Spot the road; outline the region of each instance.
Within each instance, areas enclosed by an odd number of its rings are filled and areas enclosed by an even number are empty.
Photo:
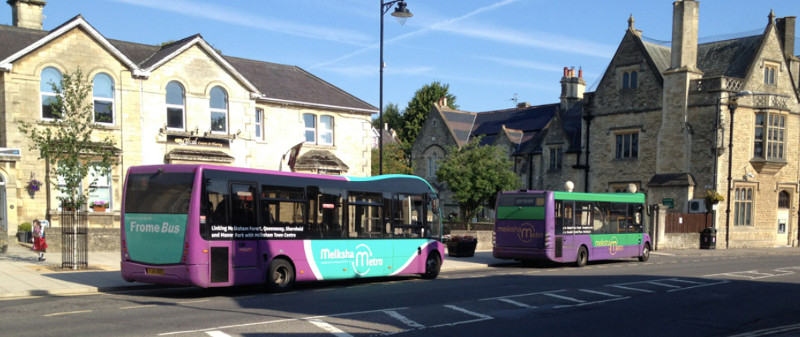
[[[558,265],[525,265],[510,263],[473,270],[442,273],[438,279],[432,281],[415,278],[395,278],[299,284],[293,292],[271,295],[253,287],[228,289],[173,288],[96,295],[40,297],[0,301],[0,333],[4,336],[260,336],[280,335],[301,336],[368,336],[388,334],[403,336],[790,336],[800,335],[800,263],[796,256],[686,257],[654,254],[646,264],[632,260],[592,263],[583,268]]]

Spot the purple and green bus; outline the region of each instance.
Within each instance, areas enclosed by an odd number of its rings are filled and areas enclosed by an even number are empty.
[[[525,190],[498,193],[494,234],[493,257],[501,259],[512,259],[526,262],[541,260],[546,260],[563,263],[574,263],[579,267],[584,266],[589,261],[637,257],[641,261],[648,261],[651,245],[651,239],[644,229],[645,195],[641,193],[592,193]]]
[[[121,224],[121,273],[124,280],[148,283],[211,287],[263,284],[272,292],[290,289],[294,282],[416,274],[428,279],[436,278],[444,259],[437,195],[426,181],[416,176],[391,175],[363,178],[318,175],[206,165],[171,165],[134,166],[128,170],[124,188]]]

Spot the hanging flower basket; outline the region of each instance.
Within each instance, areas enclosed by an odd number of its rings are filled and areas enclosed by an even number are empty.
[[[35,179],[32,179],[26,183],[25,189],[31,194],[33,194],[41,189],[42,183],[42,182]]]

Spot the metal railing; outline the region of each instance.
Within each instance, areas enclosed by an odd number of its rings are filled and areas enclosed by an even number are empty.
[[[61,212],[60,220],[62,229],[62,269],[88,269],[88,224],[86,211],[66,210]]]

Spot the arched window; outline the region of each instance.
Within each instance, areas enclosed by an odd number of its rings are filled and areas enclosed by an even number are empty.
[[[736,188],[734,195],[735,199],[734,212],[734,226],[752,226],[753,191],[753,188]]]
[[[95,75],[93,82],[94,121],[95,123],[114,124],[114,83],[111,77],[103,73]]]
[[[41,104],[41,119],[61,119],[60,113],[54,112],[52,106],[57,100],[57,95],[56,90],[60,91],[62,76],[60,71],[52,67],[47,67],[42,71],[40,80]],[[53,86],[57,87],[54,90]]]
[[[624,72],[626,73],[623,73],[622,84],[622,88],[625,89],[629,88],[629,79],[630,75],[628,72]]]
[[[173,81],[168,84],[166,88],[167,128],[177,130],[184,130],[185,128],[184,120],[185,102],[185,92],[183,86],[177,82]]]
[[[211,131],[217,133],[227,133],[228,129],[227,123],[228,99],[225,90],[218,86],[211,88],[210,98]]]
[[[634,71],[632,71],[630,75],[630,88],[637,88],[638,84],[638,72]]]

